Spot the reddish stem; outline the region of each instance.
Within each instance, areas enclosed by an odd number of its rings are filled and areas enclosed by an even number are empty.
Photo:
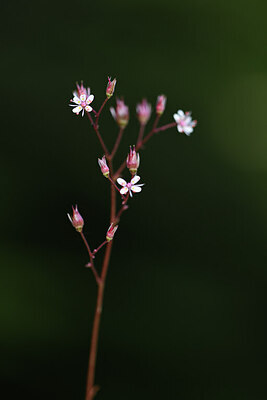
[[[85,245],[87,249],[89,255],[90,261],[89,267],[91,268],[96,280],[96,281],[99,286],[100,282],[100,278],[94,266],[94,262],[93,260],[94,256],[84,235],[83,232],[80,232],[80,234]]]
[[[86,391],[86,395],[85,400],[93,400],[94,397],[97,391],[97,387],[94,386],[95,372],[96,360],[98,343],[99,331],[103,303],[104,291],[107,273],[111,254],[113,240],[107,244],[102,267],[101,275],[100,277],[101,281],[98,287],[98,292],[96,306],[95,314],[93,324],[91,342],[89,360],[88,370]],[[115,220],[116,210],[116,196],[115,187],[111,184],[111,196],[110,219],[110,224]],[[112,172],[112,163],[110,163],[111,174]]]
[[[104,245],[108,243],[108,242],[106,239],[104,242],[100,244],[101,245],[97,247],[99,248],[94,249],[93,254],[95,255]]]
[[[125,128],[121,127],[115,143],[113,149],[111,153],[110,158],[112,160],[116,153],[118,148],[123,135],[124,129]]]
[[[109,175],[108,178],[111,183],[120,194],[120,190],[117,186],[113,180]],[[123,199],[125,198],[123,197],[125,196],[121,195]]]
[[[119,211],[116,216],[115,223],[118,224],[120,220],[120,218],[123,212],[127,210],[129,207],[128,205],[124,204]]]
[[[96,114],[96,118],[95,125],[98,126],[98,121],[101,113],[105,105],[109,99],[110,98],[106,97],[99,110]]]
[[[136,145],[136,149],[141,142],[142,142],[144,133],[145,126],[146,125],[142,124],[141,123],[140,128],[137,141]]]
[[[98,129],[97,124],[96,122],[95,124],[89,112],[86,112],[87,115],[90,121],[92,126],[96,133],[101,145],[107,159],[109,156],[109,152],[106,146]]]

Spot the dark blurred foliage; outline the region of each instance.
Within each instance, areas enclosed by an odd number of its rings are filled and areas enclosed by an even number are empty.
[[[146,185],[143,191],[133,199],[116,235],[108,279],[101,330],[96,382],[102,386],[97,399],[261,400],[266,398],[266,223],[266,177],[267,173],[265,116],[267,79],[266,72],[266,2],[258,0],[210,1],[141,0],[89,1],[80,0],[72,2],[10,1],[3,5],[2,87],[1,198],[2,221],[0,253],[1,267],[1,387],[7,399],[83,399],[92,319],[97,289],[90,271],[83,267],[87,260],[86,250],[65,216],[76,201],[86,222],[85,232],[93,248],[100,243],[108,226],[109,189],[97,166],[97,157],[103,154],[87,119],[73,115],[68,105],[76,81],[83,79],[95,95],[94,106],[98,108],[104,98],[107,76],[117,77],[116,95],[122,95],[131,108],[131,122],[125,133],[118,156],[118,165],[125,157],[129,144],[134,143],[138,126],[135,116],[135,104],[145,96],[154,104],[158,94],[165,93],[169,101],[161,123],[169,123],[178,108],[192,110],[199,123],[190,139],[173,130],[157,135],[142,152],[140,174]],[[106,107],[100,127],[110,147],[115,140],[117,129]]]

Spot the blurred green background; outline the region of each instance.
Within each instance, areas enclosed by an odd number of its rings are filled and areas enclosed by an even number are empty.
[[[192,111],[199,124],[190,138],[180,134],[174,129],[157,135],[141,153],[140,175],[146,184],[142,193],[134,197],[116,235],[106,290],[95,383],[101,384],[98,400],[165,399],[202,400],[266,400],[266,282],[267,174],[265,117],[267,80],[266,67],[266,2],[258,0],[180,1],[171,0],[99,1],[79,0],[74,2],[24,1],[8,1],[2,7],[4,14],[2,57],[2,140],[0,161],[2,225],[0,251],[1,274],[0,335],[1,359],[1,389],[8,392],[5,398],[83,400],[90,334],[97,287],[90,271],[86,269],[87,255],[80,239],[67,220],[66,214],[76,202],[86,222],[85,232],[92,247],[96,247],[102,240],[108,225],[109,188],[98,169],[97,158],[103,153],[86,118],[72,114],[68,104],[77,81],[83,80],[95,95],[94,107],[98,108],[104,99],[107,76],[117,77],[116,95],[123,95],[131,111],[131,122],[127,129],[118,154],[117,165],[125,158],[129,145],[135,142],[138,126],[135,116],[135,104],[145,96],[154,106],[157,94],[166,93],[168,100],[162,123],[171,122],[173,113],[179,108]],[[106,107],[100,127],[109,146],[116,140],[117,128]]]

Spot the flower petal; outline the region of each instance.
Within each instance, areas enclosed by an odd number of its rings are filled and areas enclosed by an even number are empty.
[[[182,126],[178,124],[177,128],[180,133],[183,133],[183,127]]]
[[[136,185],[137,186],[133,186],[132,185],[131,190],[136,193],[138,192],[141,192],[142,188],[140,186]]]
[[[117,179],[118,184],[122,186],[126,186],[127,184],[127,183],[124,179],[120,178]]]
[[[77,104],[81,104],[81,100],[78,98],[80,97],[74,96],[74,99],[73,97],[72,101]]]
[[[193,128],[190,126],[185,126],[183,129],[185,134],[189,136],[193,131]]]
[[[86,96],[87,95],[83,94],[80,96],[80,100],[84,102],[86,100]]]
[[[140,179],[140,176],[136,175],[131,179],[131,184],[133,185],[137,183]]]
[[[127,188],[129,187],[123,187],[120,191],[120,193],[124,195],[125,194],[127,193],[129,189]]]
[[[83,108],[80,106],[78,106],[72,109],[73,114],[74,113],[79,114],[79,113]]]
[[[177,113],[180,117],[184,117],[184,112],[182,110],[178,110]]]
[[[111,114],[115,121],[116,121],[116,112],[114,108],[112,106],[110,109]]]
[[[179,114],[174,113],[176,114],[173,114],[173,118],[175,119],[176,123],[179,123],[180,119],[181,118],[177,115]]]
[[[89,104],[94,100],[94,95],[92,94],[89,96],[88,97],[86,100],[86,103]]]
[[[87,112],[91,112],[92,111],[92,107],[90,106],[86,106],[85,109]]]

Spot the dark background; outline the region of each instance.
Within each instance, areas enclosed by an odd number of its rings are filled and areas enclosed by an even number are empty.
[[[98,358],[96,380],[102,388],[96,399],[262,400],[267,398],[266,381],[266,234],[267,222],[266,199],[266,86],[266,1],[255,0],[213,1],[138,0],[92,1],[77,0],[72,2],[26,1],[9,1],[3,6],[2,45],[2,134],[0,163],[2,225],[0,251],[1,272],[0,335],[1,357],[1,391],[8,390],[7,398],[83,400],[87,365],[90,333],[96,294],[96,286],[90,271],[84,267],[88,257],[79,237],[68,222],[66,214],[76,202],[86,222],[85,231],[92,248],[100,244],[108,225],[109,189],[97,166],[97,157],[102,156],[102,151],[86,118],[72,114],[68,104],[77,81],[84,80],[95,95],[94,107],[98,108],[104,99],[107,76],[117,77],[116,95],[123,95],[131,111],[131,123],[127,128],[118,154],[117,165],[125,158],[129,145],[135,142],[138,126],[135,116],[135,104],[145,96],[154,106],[157,94],[166,93],[168,100],[162,123],[171,122],[173,113],[179,108],[192,111],[199,124],[191,138],[179,134],[175,128],[156,136],[141,154],[140,174],[146,185],[141,193],[134,197],[116,235],[107,284]],[[106,107],[100,127],[109,145],[115,141],[117,128]]]

